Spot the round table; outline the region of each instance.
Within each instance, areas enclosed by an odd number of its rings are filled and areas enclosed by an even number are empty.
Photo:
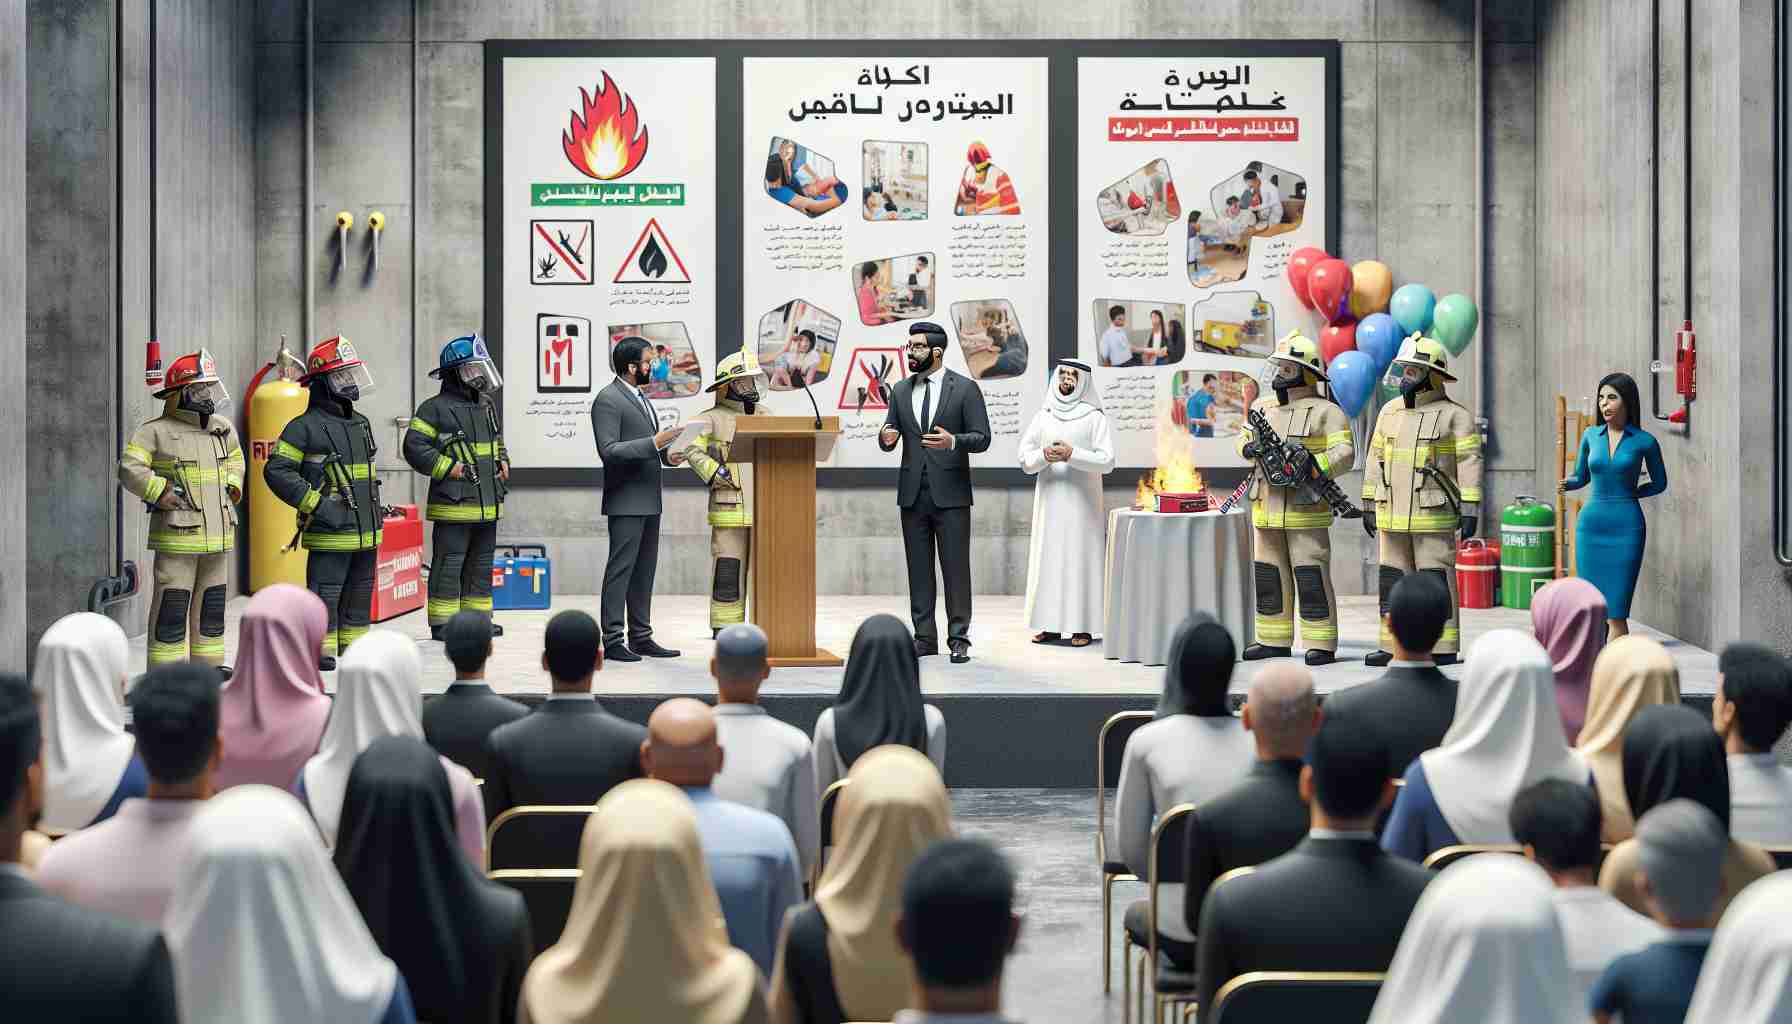
[[[1246,507],[1227,513],[1160,513],[1121,508],[1110,512],[1106,564],[1104,654],[1107,658],[1153,665],[1166,664],[1175,627],[1193,611],[1207,611],[1228,629],[1240,651],[1254,640],[1254,603],[1249,512]]]

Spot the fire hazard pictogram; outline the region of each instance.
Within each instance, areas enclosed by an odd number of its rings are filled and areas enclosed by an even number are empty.
[[[883,410],[888,408],[890,390],[906,373],[905,351],[899,347],[854,348],[843,379],[842,390],[837,406],[839,410],[859,411],[867,409]]]
[[[617,269],[612,282],[618,284],[692,284],[688,271],[656,218],[650,218],[646,226]]]
[[[532,220],[530,232],[531,283],[537,285],[590,285],[595,282],[591,264],[595,246],[592,219],[580,220]]]

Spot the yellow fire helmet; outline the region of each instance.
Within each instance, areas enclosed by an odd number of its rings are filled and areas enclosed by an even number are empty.
[[[757,361],[755,353],[746,348],[722,358],[718,363],[714,381],[707,390],[711,392],[717,391],[733,381],[749,377],[760,377],[759,386],[764,387],[763,373]]]
[[[1286,334],[1278,343],[1273,353],[1267,358],[1271,361],[1295,365],[1311,372],[1321,381],[1330,381],[1325,371],[1319,348],[1315,342],[1301,334],[1297,329]]]
[[[1403,365],[1412,365],[1424,368],[1439,375],[1444,381],[1455,382],[1459,379],[1448,370],[1448,352],[1440,341],[1415,332],[1404,340],[1399,352],[1391,363],[1390,370],[1395,371]]]

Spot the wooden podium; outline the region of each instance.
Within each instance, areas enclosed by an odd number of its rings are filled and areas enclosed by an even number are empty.
[[[840,666],[842,658],[816,646],[816,464],[829,458],[840,431],[839,417],[824,417],[819,431],[812,416],[744,416],[737,418],[730,460],[753,463],[753,526],[749,566],[751,619],[768,634],[768,662],[775,667]]]

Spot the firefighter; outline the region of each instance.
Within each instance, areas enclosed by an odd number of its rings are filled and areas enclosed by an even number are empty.
[[[1391,591],[1403,576],[1416,571],[1433,575],[1451,596],[1451,615],[1433,652],[1438,664],[1455,663],[1460,646],[1460,608],[1455,569],[1456,537],[1477,534],[1482,471],[1481,440],[1471,411],[1449,399],[1444,384],[1458,380],[1449,372],[1447,351],[1439,341],[1415,333],[1406,338],[1388,373],[1388,383],[1399,386],[1400,395],[1381,408],[1371,439],[1370,456],[1364,477],[1363,501],[1375,503],[1364,511],[1364,527],[1371,536],[1379,535],[1379,596],[1384,620]],[[1379,667],[1391,661],[1392,638],[1384,622],[1378,650],[1365,658],[1368,664]]]
[[[267,486],[277,497],[298,509],[300,533],[295,538],[307,551],[307,587],[324,601],[329,618],[319,665],[324,672],[335,669],[336,655],[368,631],[383,518],[375,465],[376,448],[369,422],[353,405],[373,391],[373,380],[348,338],[334,337],[322,342],[311,351],[299,382],[310,388],[309,409],[286,425],[264,470]]]
[[[1300,630],[1308,666],[1332,663],[1338,642],[1336,599],[1330,569],[1332,508],[1326,500],[1306,488],[1271,486],[1260,468],[1251,470],[1254,575],[1256,596],[1255,641],[1241,654],[1245,661],[1290,656],[1295,635],[1295,603],[1298,599]],[[1328,381],[1317,344],[1296,331],[1284,337],[1266,363],[1267,388],[1274,393],[1258,398],[1252,408],[1261,412],[1285,444],[1308,449],[1319,469],[1333,478],[1349,470],[1355,459],[1349,419],[1336,403],[1319,393],[1318,383]],[[1240,454],[1253,461],[1258,455],[1257,441],[1247,420],[1239,439]]]
[[[118,469],[123,487],[144,501],[151,510],[148,546],[155,554],[153,595],[149,613],[148,663],[151,667],[189,659],[216,667],[228,678],[230,670],[222,668],[229,564],[237,522],[236,505],[241,501],[244,463],[235,428],[221,412],[230,402],[211,353],[203,350],[176,358],[165,376],[165,387],[154,395],[166,401],[162,415],[139,426],[124,450]]]
[[[729,462],[738,417],[754,415],[766,378],[755,360],[744,350],[723,358],[718,364],[715,380],[708,390],[716,395],[715,405],[694,418],[706,426],[683,451],[690,468],[709,486],[708,522],[711,527],[712,581],[709,617],[713,637],[725,626],[746,621],[746,589],[752,525],[751,464]]]
[[[492,611],[492,563],[510,466],[491,398],[503,382],[482,338],[472,335],[453,339],[441,350],[438,367],[429,373],[442,381],[440,393],[422,402],[411,419],[403,443],[403,458],[418,472],[430,477],[425,517],[435,524],[427,612],[432,638],[440,640],[444,625],[460,610]],[[503,635],[503,628],[493,623],[493,636]]]

